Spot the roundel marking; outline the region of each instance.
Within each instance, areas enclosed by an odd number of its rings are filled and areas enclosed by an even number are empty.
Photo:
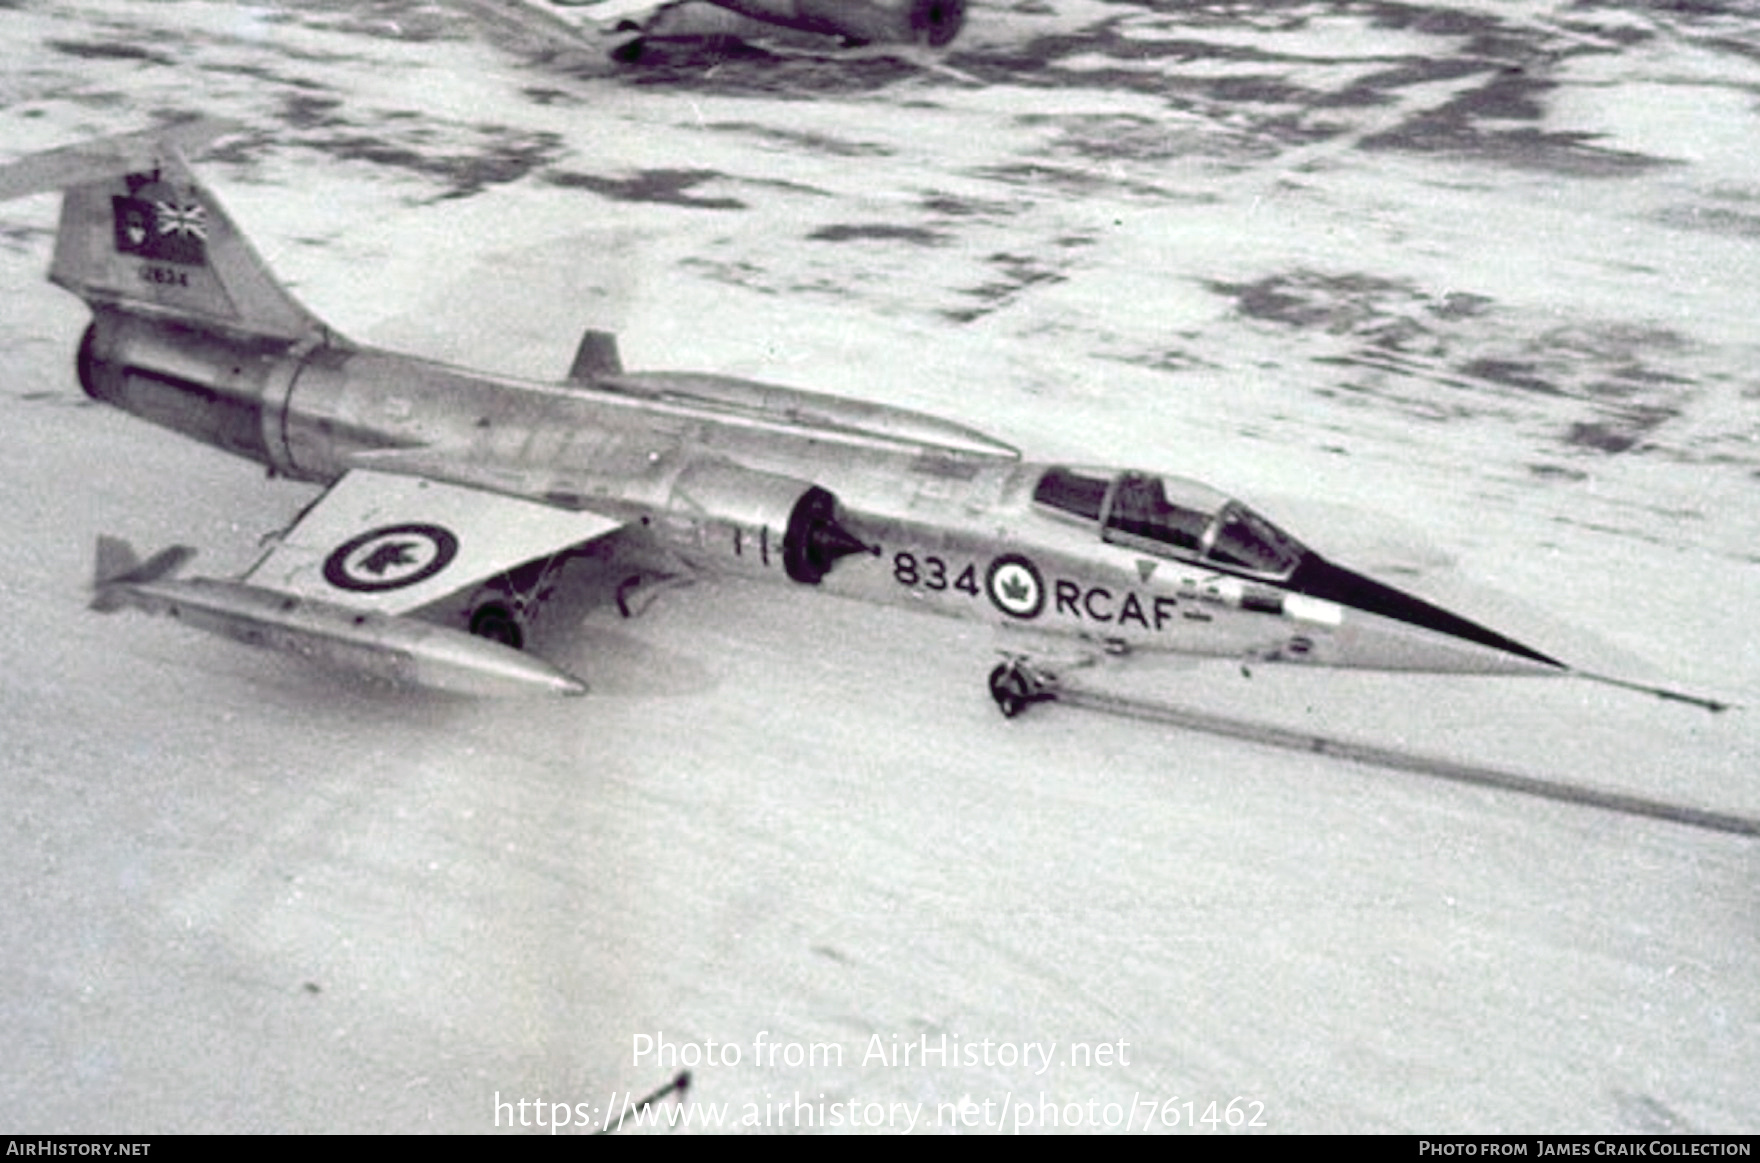
[[[457,556],[458,540],[448,529],[432,524],[413,523],[381,527],[352,538],[332,551],[324,562],[323,576],[330,585],[343,590],[367,593],[389,591],[415,585],[441,572]]]
[[[1042,577],[1033,562],[1024,556],[1009,554],[993,559],[986,576],[986,590],[993,605],[1002,612],[1012,617],[1025,620],[1035,618],[1042,612],[1045,600],[1045,589]]]

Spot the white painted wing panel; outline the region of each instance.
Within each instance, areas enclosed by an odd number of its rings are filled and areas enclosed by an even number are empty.
[[[410,476],[357,470],[349,472],[320,497],[243,580],[253,585],[394,615],[411,611],[522,564],[617,531],[621,523],[594,513],[563,510],[506,496]]]

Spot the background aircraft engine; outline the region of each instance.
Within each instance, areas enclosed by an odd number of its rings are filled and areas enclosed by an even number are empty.
[[[674,484],[666,513],[656,522],[661,540],[687,561],[704,561],[724,570],[729,564],[741,572],[760,577],[780,567],[792,581],[817,585],[838,560],[850,554],[873,551],[845,527],[837,498],[826,489],[798,479],[746,469],[727,462],[704,462],[687,467]]]

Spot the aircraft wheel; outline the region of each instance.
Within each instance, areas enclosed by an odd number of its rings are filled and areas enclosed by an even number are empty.
[[[476,610],[471,617],[469,628],[471,634],[502,643],[515,649],[523,649],[523,630],[516,616],[505,606],[499,603],[488,603]]]
[[[1032,700],[1028,681],[1017,668],[1006,663],[997,665],[989,675],[989,693],[1006,719],[1018,716]]]

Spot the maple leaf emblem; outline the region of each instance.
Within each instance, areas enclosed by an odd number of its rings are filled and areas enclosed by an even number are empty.
[[[375,548],[367,557],[357,565],[360,570],[381,577],[392,567],[416,564],[416,559],[412,552],[416,546],[416,542],[404,541],[393,541],[384,543]]]
[[[1025,620],[1037,618],[1043,610],[1046,592],[1044,582],[1037,569],[1029,559],[1016,554],[1008,554],[993,560],[986,576],[985,591],[991,604],[1000,612],[1012,618]]]

